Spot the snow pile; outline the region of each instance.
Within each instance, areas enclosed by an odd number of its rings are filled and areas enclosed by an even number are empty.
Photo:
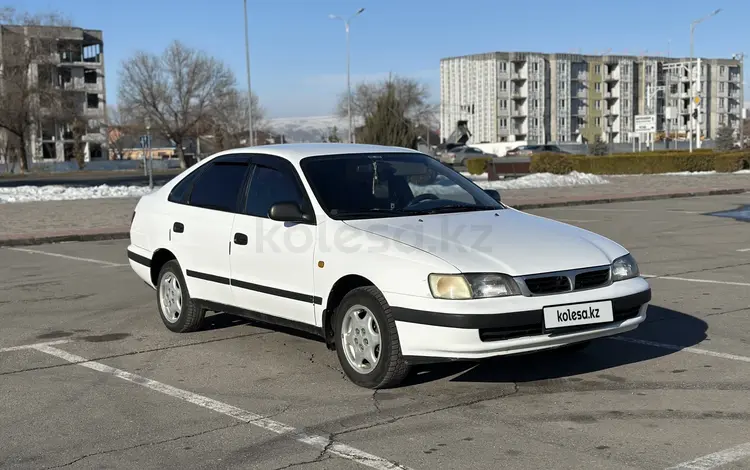
[[[549,173],[534,173],[519,178],[496,181],[475,181],[476,184],[485,189],[519,189],[542,188],[564,187],[606,184],[610,182],[598,175],[576,172],[575,171],[565,175],[561,175]]]
[[[483,189],[519,189],[565,187],[602,184],[607,184],[609,181],[597,175],[575,172],[565,175],[560,175],[548,173],[537,173],[513,179],[508,179],[496,181],[487,181],[487,175],[477,175],[463,174]],[[465,195],[464,191],[449,179],[440,175],[433,184],[423,185],[409,184],[415,196],[424,193],[429,193],[444,197]]]
[[[75,187],[59,185],[48,185],[46,186],[24,186],[0,188],[0,203],[12,203],[42,201],[77,200],[82,199],[117,198],[139,198],[151,192],[148,186],[112,186],[104,185],[89,187]],[[154,191],[160,188],[155,186]]]

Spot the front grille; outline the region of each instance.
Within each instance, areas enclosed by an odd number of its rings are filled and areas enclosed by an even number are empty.
[[[528,289],[532,294],[537,295],[567,292],[571,290],[570,281],[567,276],[549,276],[547,277],[542,277],[526,278],[525,283]]]
[[[609,281],[610,271],[609,267],[602,269],[580,273],[575,276],[575,290],[594,288],[605,284]]]

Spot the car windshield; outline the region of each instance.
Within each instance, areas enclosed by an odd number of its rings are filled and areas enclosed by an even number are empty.
[[[392,153],[372,154],[368,153],[310,157],[301,160],[301,167],[318,201],[329,216],[335,219],[352,219],[405,216],[442,213],[505,209],[503,205],[465,177],[426,155],[418,153]]]

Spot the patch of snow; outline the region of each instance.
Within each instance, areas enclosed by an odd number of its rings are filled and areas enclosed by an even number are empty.
[[[547,173],[535,173],[525,176],[517,178],[498,181],[475,181],[479,186],[485,189],[522,189],[563,187],[608,184],[608,180],[598,175],[583,173],[574,171],[566,175],[562,175]]]
[[[740,170],[733,173],[735,174],[750,174],[750,169],[746,169],[744,170]]]
[[[18,203],[25,202],[71,200],[110,198],[139,198],[152,192],[148,186],[112,186],[104,185],[89,187],[75,187],[59,185],[49,185],[45,186],[24,186],[0,188],[0,203]],[[155,186],[153,191],[157,190],[160,186]]]
[[[658,174],[656,175],[679,176],[691,176],[710,175],[718,173],[715,171],[693,171],[695,172],[687,171],[683,171],[681,172],[671,172]]]
[[[471,175],[467,173],[462,173],[483,189],[519,189],[564,187],[588,185],[606,184],[610,182],[598,175],[575,172],[565,175],[560,175],[548,173],[537,173],[513,179],[494,181],[487,181],[487,175]],[[424,185],[409,184],[415,196],[424,193],[431,193],[442,197],[451,196],[458,199],[466,193],[445,177],[439,176],[434,184]]]

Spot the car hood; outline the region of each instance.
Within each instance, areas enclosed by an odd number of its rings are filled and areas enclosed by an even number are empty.
[[[433,254],[456,267],[460,272],[500,272],[515,276],[605,265],[609,264],[615,259],[628,253],[622,246],[604,237],[574,226],[511,209],[485,211],[346,221],[348,225],[396,242],[395,250],[406,246]]]

